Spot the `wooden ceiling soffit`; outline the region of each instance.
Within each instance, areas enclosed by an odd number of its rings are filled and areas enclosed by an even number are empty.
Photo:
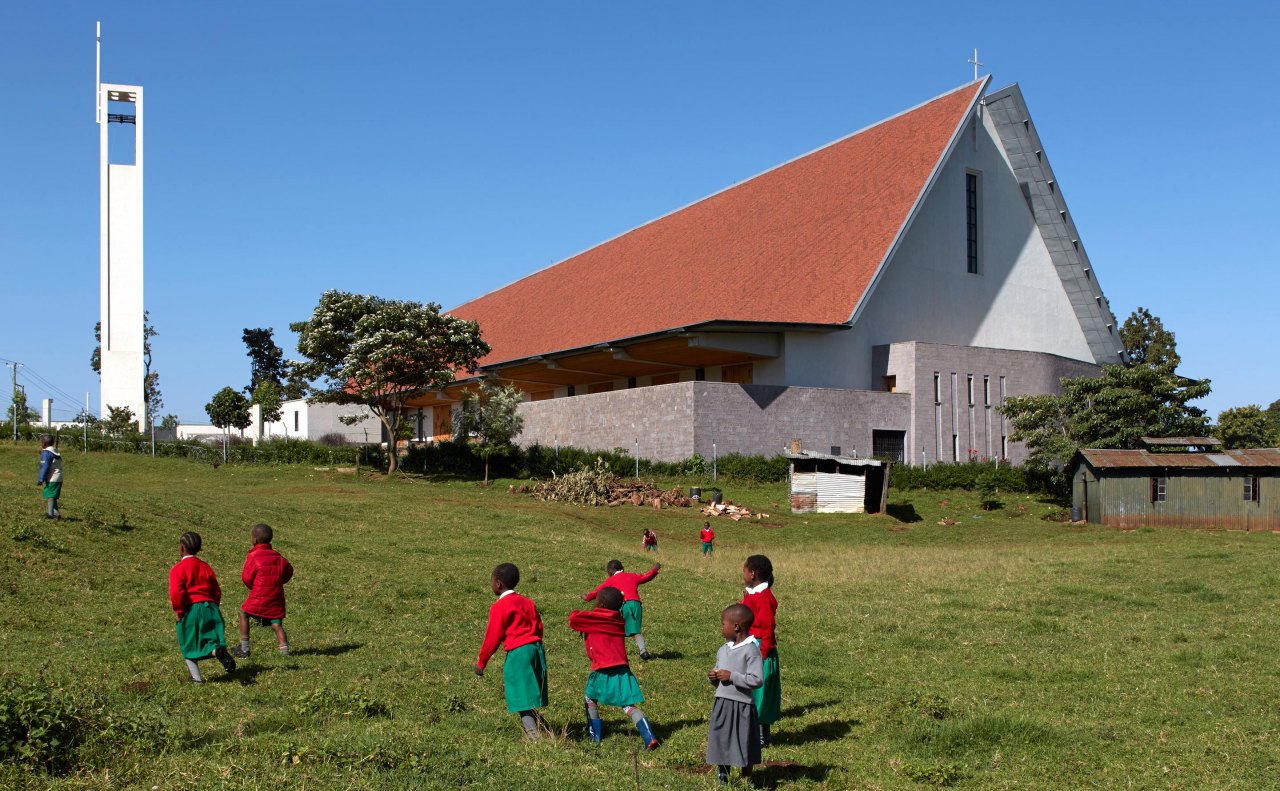
[[[633,360],[684,368],[731,364],[778,356],[780,344],[776,335],[769,334],[756,337],[746,334],[719,339],[712,335],[688,333],[627,346],[625,351]]]
[[[563,367],[561,362],[533,361],[492,370],[492,374],[500,378],[522,383],[561,386],[608,381],[615,379],[616,375],[589,371],[582,371],[569,367]]]

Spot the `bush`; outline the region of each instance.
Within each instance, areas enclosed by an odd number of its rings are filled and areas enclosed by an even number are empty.
[[[336,432],[330,432],[319,437],[316,441],[320,444],[329,447],[341,447],[347,444],[346,438],[343,434]]]
[[[71,696],[64,689],[41,683],[25,684],[7,681],[0,688],[0,760],[35,766],[54,771],[63,770],[71,765],[74,752],[80,742],[84,723]]]
[[[992,463],[965,462],[936,464],[926,468],[900,465],[890,467],[890,487],[898,489],[961,489],[971,491],[993,491],[1024,493],[1057,493],[1049,474],[1026,466],[1013,466],[1003,462],[998,466]]]

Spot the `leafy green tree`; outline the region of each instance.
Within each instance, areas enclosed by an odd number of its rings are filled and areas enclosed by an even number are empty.
[[[1275,442],[1280,443],[1280,400],[1275,400],[1264,411],[1270,430],[1270,434]]]
[[[277,422],[281,417],[282,402],[279,385],[270,380],[262,380],[253,391],[251,402],[261,407],[261,418],[264,423]]]
[[[144,381],[143,379],[144,401],[147,410],[146,425],[149,426],[152,418],[163,408],[163,400],[159,385],[159,373],[152,370],[153,355],[151,343],[151,339],[159,334],[149,319],[149,310],[144,310],[143,343]],[[101,321],[94,324],[95,345],[90,360],[91,369],[96,373],[101,374]]]
[[[166,414],[163,418],[160,424],[160,428],[168,430],[173,430],[178,428],[181,422],[176,414]]]
[[[242,335],[242,339],[246,346],[248,355],[251,361],[251,380],[243,392],[250,394],[254,393],[262,382],[269,381],[275,384],[277,388],[283,387],[288,375],[288,367],[285,361],[283,351],[273,340],[274,328],[244,328]]]
[[[1062,394],[1025,396],[1007,399],[1002,410],[1012,425],[1010,440],[1026,443],[1033,465],[1062,468],[1080,447],[1109,448],[1139,448],[1141,436],[1198,436],[1208,432],[1208,420],[1203,409],[1189,403],[1210,394],[1210,381],[1185,378],[1175,371],[1179,360],[1173,334],[1165,329],[1159,319],[1141,307],[1125,321],[1121,336],[1125,343],[1128,365],[1103,365],[1102,376],[1065,378],[1061,380]]]
[[[106,419],[101,423],[105,433],[111,436],[124,436],[136,432],[137,419],[131,408],[124,406],[120,407],[112,406],[107,406],[108,413]]]
[[[517,408],[524,398],[522,391],[513,386],[499,386],[483,381],[479,388],[467,391],[462,395],[461,406],[455,416],[455,433],[459,441],[469,442],[476,453],[485,462],[484,483],[488,483],[490,461],[491,457],[507,455],[513,448],[513,440],[523,428],[523,419]]]
[[[249,411],[250,403],[248,399],[237,390],[227,386],[218,391],[206,406],[205,410],[214,426],[224,429],[233,428],[242,430],[248,427],[251,423]]]
[[[18,389],[13,394],[12,399],[5,416],[5,425],[12,427],[16,413],[18,427],[28,426],[40,419],[40,415],[33,410],[29,408],[26,394],[24,390]]]
[[[454,381],[456,371],[474,372],[480,358],[489,352],[489,346],[481,339],[479,325],[441,313],[439,304],[398,301],[332,290],[323,293],[310,319],[289,325],[299,335],[297,351],[307,360],[294,364],[300,375],[318,383],[312,386],[312,399],[319,402],[366,405],[381,421],[389,438],[398,437],[408,401],[422,397]],[[393,447],[389,454],[389,474],[395,472],[399,461]]]
[[[1266,414],[1259,405],[1248,405],[1242,407],[1226,409],[1219,414],[1216,430],[1219,438],[1228,449],[1270,447],[1277,441]]]

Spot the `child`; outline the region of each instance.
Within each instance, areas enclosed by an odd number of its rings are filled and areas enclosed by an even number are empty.
[[[761,761],[758,719],[752,693],[762,685],[762,661],[758,643],[750,634],[753,616],[751,610],[743,604],[733,604],[722,611],[722,634],[729,641],[720,647],[717,653],[715,667],[707,673],[708,680],[715,686],[715,698],[711,714],[706,759],[708,764],[716,766],[720,783],[728,783],[729,766],[741,767],[743,778],[750,776],[751,767]]]
[[[642,535],[642,546],[646,552],[652,551],[656,553],[658,549],[658,543],[656,533],[648,528],[644,528]]]
[[[627,636],[634,636],[640,658],[646,661],[651,658],[642,633],[643,619],[643,608],[638,592],[638,586],[651,580],[658,574],[662,563],[655,563],[652,569],[644,574],[624,572],[621,562],[615,559],[606,563],[606,571],[610,576],[596,588],[582,596],[583,601],[590,602],[605,588],[614,588],[622,592],[624,600],[621,610],[625,623],[625,632]]]
[[[709,522],[705,521],[700,534],[700,538],[702,543],[702,555],[706,556],[713,553],[714,549],[714,545],[715,534]]]
[[[219,609],[221,593],[215,574],[209,565],[197,557],[202,545],[200,534],[186,531],[180,538],[181,560],[171,568],[169,575],[169,598],[177,618],[176,631],[180,647],[193,683],[204,683],[197,662],[211,657],[217,659],[228,674],[235,671],[236,663],[226,648],[224,622]]]
[[[272,548],[273,532],[271,527],[265,524],[257,524],[251,530],[252,547],[246,557],[242,570],[242,581],[250,591],[242,605],[239,620],[240,646],[230,651],[237,658],[247,658],[250,654],[250,627],[252,619],[257,619],[261,625],[269,625],[277,636],[279,654],[289,656],[287,637],[282,624],[285,617],[285,599],[283,586],[292,579],[293,571],[291,564],[279,553]]]
[[[771,561],[764,555],[752,555],[745,560],[743,578],[746,589],[742,602],[754,614],[750,632],[759,642],[763,663],[763,684],[755,690],[754,696],[760,723],[760,738],[762,748],[770,745],[770,726],[780,718],[781,704],[780,667],[775,634],[775,615],[778,604],[772,590],[774,582]]]
[[[501,643],[506,651],[503,672],[505,699],[509,711],[518,714],[529,741],[537,741],[539,727],[546,727],[537,709],[548,704],[545,649],[542,642],[543,624],[534,602],[514,591],[520,580],[519,569],[512,563],[503,563],[494,568],[491,578],[491,589],[498,599],[490,608],[487,631],[474,669],[477,675],[483,675],[486,664]]]
[[[52,436],[46,434],[41,436],[41,444],[40,465],[38,473],[38,486],[43,486],[43,496],[47,504],[46,518],[60,520],[61,516],[58,503],[62,486],[62,462],[61,457],[54,445],[54,440]]]
[[[602,741],[603,725],[599,711],[599,705],[620,706],[627,713],[641,736],[644,749],[654,750],[661,744],[654,735],[647,719],[637,705],[645,700],[638,683],[628,665],[624,636],[624,619],[619,611],[623,604],[623,595],[617,588],[605,588],[598,593],[596,609],[589,611],[574,611],[570,613],[569,624],[572,629],[583,634],[585,648],[592,667],[585,688],[585,703],[589,734],[592,741],[598,744]]]

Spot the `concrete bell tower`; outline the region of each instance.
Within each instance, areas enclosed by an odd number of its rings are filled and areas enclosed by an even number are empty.
[[[141,428],[145,427],[147,407],[144,396],[143,197],[144,134],[142,86],[102,83],[100,72],[101,34],[99,22],[97,46],[98,51],[96,117],[100,130],[100,291],[101,337],[100,345],[101,415],[105,419],[109,407],[129,407]],[[133,128],[132,152],[125,145],[109,146],[109,130],[114,125]]]

